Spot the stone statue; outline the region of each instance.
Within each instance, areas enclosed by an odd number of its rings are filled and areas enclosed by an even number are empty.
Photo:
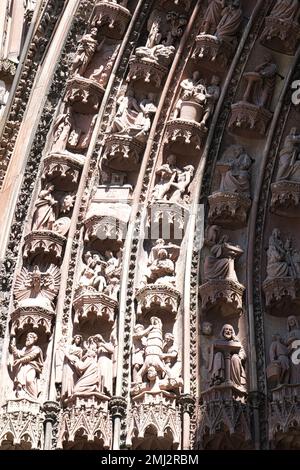
[[[206,124],[207,122],[214,112],[215,106],[220,96],[220,89],[219,85],[220,83],[220,79],[219,77],[214,75],[212,78],[211,83],[207,88],[206,91],[205,96],[204,111],[202,119],[200,123],[200,125],[204,128],[206,128]]]
[[[211,230],[216,232],[216,243],[214,244],[212,243],[211,251],[211,255],[206,257],[204,263],[204,277],[207,281],[219,279],[230,280],[238,282],[234,264],[236,258],[243,254],[243,250],[238,246],[228,242],[228,237],[226,236],[219,238],[219,228],[216,226],[212,226]]]
[[[218,340],[215,341],[211,349],[211,354],[210,358],[209,371],[211,373],[210,386],[218,386],[224,383],[233,386],[242,392],[246,392],[245,386],[246,384],[246,376],[244,367],[244,363],[246,359],[246,355],[243,347],[236,335],[232,325],[226,324],[222,327]]]
[[[132,362],[132,382],[136,383],[137,373],[141,368],[144,362],[144,351],[146,344],[146,337],[151,330],[152,329],[152,325],[145,329],[142,324],[136,324],[133,331],[133,339]]]
[[[272,344],[271,342],[269,353],[271,364],[275,364],[279,365],[280,369],[280,374],[278,377],[278,384],[285,384],[289,383],[290,370],[290,366],[289,353],[288,349],[284,342],[283,338],[279,334],[275,334],[272,338]],[[270,368],[270,366],[267,367]]]
[[[184,167],[183,170],[179,169],[176,165],[176,156],[172,154],[168,156],[166,163],[162,165],[156,170],[156,174],[160,179],[153,189],[152,196],[152,200],[162,200],[179,203],[184,201],[184,196],[188,194],[188,189],[194,173],[194,167],[191,165]]]
[[[1,115],[4,110],[8,100],[9,95],[9,91],[6,89],[6,85],[4,81],[2,80],[0,80],[0,118],[1,116]]]
[[[202,26],[202,29],[200,34],[208,34],[213,35],[216,31],[217,27],[221,20],[222,16],[222,12],[225,7],[226,3],[226,0],[211,0],[208,4],[204,19]]]
[[[290,268],[291,264],[291,260],[288,260],[287,252],[283,243],[279,229],[274,229],[269,239],[269,244],[267,252],[267,280],[271,279],[283,277],[289,277],[291,274]]]
[[[81,39],[79,43],[75,57],[71,66],[71,75],[78,75],[83,76],[86,70],[88,65],[92,58],[97,48],[97,36],[98,32],[97,28],[92,28],[90,33],[84,35]]]
[[[83,359],[75,358],[71,360],[77,373],[79,377],[74,384],[73,393],[80,396],[90,395],[93,393],[99,393],[99,371],[97,353],[97,344],[91,336],[87,341],[86,346],[86,351],[82,358]]]
[[[153,262],[149,267],[149,272],[151,273],[147,276],[149,282],[157,284],[171,284],[171,285],[175,283],[175,267],[174,263],[170,258],[166,249],[161,248],[158,252],[157,258]]]
[[[253,163],[251,157],[247,154],[242,146],[238,145],[233,145],[228,148],[224,154],[224,156],[230,155],[233,159],[227,162],[226,161],[224,167],[227,163],[227,168],[225,172],[222,172],[222,176],[219,190],[218,191],[222,192],[239,193],[243,193],[250,196],[250,169]]]
[[[25,347],[21,350],[17,349],[15,339],[13,336],[10,344],[10,348],[14,359],[13,366],[13,373],[14,389],[16,398],[25,398],[33,400],[37,400],[39,394],[38,385],[38,380],[43,368],[43,354],[41,348],[36,345],[38,338],[37,334],[33,332],[29,332],[26,337]]]
[[[52,302],[58,294],[60,283],[60,271],[58,267],[52,264],[51,264],[46,272],[41,272],[38,266],[34,266],[32,273],[27,268],[23,267],[21,271],[18,275],[15,283],[14,294],[19,306],[37,306],[45,308],[53,311]]]
[[[245,77],[248,81],[248,85],[244,95],[243,100],[245,102],[251,103],[257,106],[262,107],[269,109],[271,104],[275,88],[276,82],[277,66],[273,60],[272,56],[269,54],[265,54],[264,58],[264,62],[256,67],[254,72],[246,73]]]
[[[190,101],[198,104],[202,106],[206,100],[206,90],[205,81],[202,79],[200,79],[200,73],[196,70],[192,75],[192,76],[185,79],[181,82],[180,86],[182,90],[181,96],[177,101],[175,108],[174,115],[173,114],[174,119],[182,118],[182,102],[186,101]]]
[[[45,188],[40,191],[38,198],[35,204],[35,210],[33,215],[32,226],[32,230],[51,230],[54,223],[56,219],[56,212],[53,206],[57,205],[57,201],[53,198],[52,194],[54,190],[54,185],[47,183]]]
[[[174,343],[174,335],[171,333],[166,333],[164,337],[163,352],[162,356],[161,357],[163,360],[165,364],[169,369],[172,376],[176,375],[175,370],[175,367],[178,363],[178,350],[175,344]],[[179,375],[179,370],[178,373],[177,375]]]
[[[71,108],[67,108],[66,112],[63,113],[58,116],[54,123],[52,131],[53,137],[53,141],[51,149],[51,152],[66,153],[66,147],[69,141],[69,137],[71,139],[71,143],[73,144],[74,136],[75,132],[77,134],[76,130],[71,132],[74,123],[73,122]],[[78,135],[77,142],[79,139],[79,133]]]
[[[157,45],[161,42],[162,38],[162,36],[161,32],[160,32],[162,19],[161,16],[157,10],[154,10],[150,16],[148,20],[147,26],[148,32],[148,36],[146,44],[146,47],[150,49]]]
[[[281,20],[284,21],[292,21],[297,19],[296,16],[299,11],[299,4],[298,0],[277,0],[277,1],[270,14],[271,17],[276,17]]]
[[[280,152],[280,156],[278,170],[277,174],[276,181],[280,181],[285,180],[299,182],[300,184],[300,162],[299,158],[300,148],[300,135],[296,127],[293,127],[285,138],[284,145]]]
[[[61,399],[64,400],[72,395],[74,390],[74,383],[79,379],[78,372],[74,365],[77,359],[80,360],[82,359],[83,351],[83,339],[81,335],[75,335],[72,340],[72,343],[64,353],[64,359],[62,373],[62,382]]]
[[[295,315],[290,315],[287,320],[287,334],[285,340],[289,353],[290,358],[295,350],[299,347],[297,345],[296,348],[293,344],[296,340],[300,340],[300,332],[299,321]],[[300,384],[300,364],[294,364],[293,361],[290,361],[290,374],[289,383],[292,385]]]
[[[192,180],[194,173],[194,169],[193,165],[188,165],[183,168],[183,171],[178,174],[176,180],[171,183],[171,189],[175,189],[175,190],[170,198],[170,202],[178,203],[182,203],[182,202],[187,200],[186,195],[188,198],[189,190],[189,186]]]
[[[238,31],[241,25],[242,21],[242,11],[240,7],[240,0],[232,0],[231,4],[228,5],[222,12],[222,17],[219,23],[215,32],[215,36],[220,40],[226,42],[231,42],[235,35]]]
[[[114,351],[114,347],[112,342],[106,342],[100,334],[96,334],[93,338],[97,345],[98,366],[99,370],[100,380],[100,391],[105,394],[112,396],[113,392],[112,388],[113,382],[113,375],[112,358]]]

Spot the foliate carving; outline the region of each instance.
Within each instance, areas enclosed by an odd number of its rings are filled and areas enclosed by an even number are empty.
[[[33,231],[26,235],[24,239],[24,248],[23,255],[24,259],[32,259],[39,254],[47,257],[48,256],[56,262],[59,263],[62,258],[62,253],[64,245],[66,238],[52,231],[48,230],[44,230],[42,231]]]
[[[102,86],[98,85],[96,81],[78,76],[76,76],[67,82],[67,88],[65,97],[65,101],[66,101],[71,105],[73,110],[79,113],[86,114],[93,114],[97,113],[105,91]]]
[[[25,306],[23,307],[19,307],[14,310],[11,315],[11,334],[14,335],[21,334],[29,329],[35,331],[42,332],[49,336],[51,335],[52,331],[54,317],[54,313],[45,308],[36,306]]]
[[[115,1],[97,1],[93,11],[92,24],[96,26],[100,31],[101,29],[101,34],[107,37],[112,37],[121,38],[123,35],[130,20],[131,16],[129,10],[125,7],[126,5],[119,4]]]
[[[218,70],[226,68],[237,44],[237,39],[236,35],[241,26],[243,14],[238,0],[226,6],[226,2],[218,0],[214,0],[208,5],[202,26],[201,32],[196,38],[196,46],[192,56],[194,59],[201,60],[210,70]]]
[[[37,334],[33,332],[29,332],[26,337],[25,347],[19,350],[16,346],[15,337],[12,337],[10,344],[10,348],[13,358],[13,364],[11,372],[13,380],[15,397],[18,398],[25,398],[33,401],[37,401],[39,394],[39,377],[42,372],[44,363],[42,350],[37,344],[38,338]]]
[[[238,281],[234,266],[235,260],[243,254],[243,250],[239,247],[229,242],[227,236],[220,237],[219,227],[213,225],[208,231],[208,238],[206,242],[211,248],[211,255],[206,257],[204,263],[204,278],[207,282],[200,286],[200,293],[202,301],[202,308],[204,312],[211,311],[215,311],[225,316],[232,315],[239,315],[242,310],[242,296],[245,289]]]
[[[280,152],[280,155],[278,169],[276,177],[276,182],[272,184],[271,189],[272,193],[271,206],[272,210],[279,215],[288,216],[297,216],[299,207],[300,195],[300,166],[298,156],[299,156],[300,136],[296,127],[292,127],[285,139],[284,144]]]
[[[126,414],[127,406],[127,400],[122,397],[115,396],[110,399],[109,404],[109,409],[112,417],[114,417],[118,416],[124,418]]]
[[[221,180],[219,190],[213,193],[209,198],[209,204],[210,208],[208,217],[210,223],[232,228],[240,228],[246,225],[248,211],[251,205],[250,194],[250,169],[253,162],[242,147],[238,145],[234,145],[227,149],[223,156],[225,159],[228,155],[234,159],[227,162],[217,164],[217,168],[221,176]]]
[[[63,448],[68,444],[73,444],[78,436],[79,435],[83,437],[89,442],[93,442],[99,439],[103,439],[103,448],[109,449],[111,444],[112,429],[111,422],[108,412],[108,407],[107,402],[100,401],[96,396],[87,400],[78,400],[76,404],[62,413],[60,420],[58,434],[57,447],[58,449]]]
[[[300,274],[299,263],[300,255],[298,250],[293,248],[292,240],[289,238],[283,243],[279,229],[274,229],[269,239],[269,244],[267,252],[267,277],[263,284],[263,289],[266,301],[266,308],[271,315],[282,316],[286,316],[290,314],[290,309],[298,305],[300,293]]]
[[[7,402],[0,415],[0,437],[1,449],[13,450],[17,448],[25,450],[34,449],[40,449],[43,441],[43,416],[41,412],[40,405],[23,398]]]
[[[242,101],[236,103],[231,106],[231,117],[229,123],[229,129],[234,133],[245,137],[253,136],[257,138],[262,138],[265,134],[273,113],[269,111],[276,83],[277,65],[275,64],[271,55],[267,54],[264,62],[256,67],[254,71],[245,73],[244,77],[248,83]]]
[[[180,292],[176,289],[170,286],[158,285],[148,285],[137,291],[136,295],[137,303],[138,301],[137,314],[139,315],[158,308],[163,311],[165,311],[173,315],[177,314],[178,309],[181,297]]]
[[[299,6],[297,0],[277,0],[271,12],[270,16],[266,17],[265,22],[265,26],[260,39],[262,44],[267,47],[276,51],[290,55],[294,55],[300,36],[300,29],[298,21],[299,15]]]

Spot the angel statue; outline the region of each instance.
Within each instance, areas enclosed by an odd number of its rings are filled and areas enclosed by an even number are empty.
[[[18,306],[39,306],[52,311],[53,307],[52,303],[57,295],[59,290],[60,280],[60,271],[58,267],[52,264],[51,264],[46,272],[41,272],[38,266],[34,266],[33,271],[29,271],[27,268],[23,267],[16,280],[14,291],[14,296],[18,303]]]

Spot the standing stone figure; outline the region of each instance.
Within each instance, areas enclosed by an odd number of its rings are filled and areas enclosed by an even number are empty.
[[[43,190],[40,191],[38,198],[35,204],[35,210],[33,215],[32,226],[32,230],[51,230],[54,223],[56,219],[56,212],[53,206],[57,205],[57,201],[53,198],[52,193],[54,190],[54,186],[48,182]]]
[[[75,57],[71,66],[71,71],[72,75],[78,75],[83,76],[85,71],[95,52],[97,47],[97,32],[98,34],[97,28],[92,28],[90,33],[86,34],[81,38]]]
[[[299,9],[299,1],[297,0],[277,0],[277,1],[270,14],[271,17],[276,17],[279,19],[283,21],[293,21]]]
[[[41,348],[36,345],[38,338],[37,334],[33,332],[29,332],[26,337],[25,347],[21,350],[17,349],[14,336],[12,339],[10,345],[14,360],[13,365],[13,376],[15,395],[18,398],[27,398],[33,400],[37,400],[39,392],[38,389],[38,380],[43,368],[43,354]]]
[[[211,0],[208,4],[204,19],[202,26],[201,34],[208,34],[213,35],[215,32],[220,21],[222,17],[222,12],[225,7],[226,3],[226,0]]]
[[[227,149],[224,155],[229,155],[234,158],[228,162],[228,167],[227,171],[222,174],[222,177],[219,191],[222,192],[239,193],[243,193],[250,196],[250,169],[253,163],[251,157],[247,154],[242,146],[238,145],[233,145],[228,149]]]
[[[299,158],[300,148],[300,135],[296,127],[292,127],[285,139],[283,147],[280,152],[280,156],[277,176],[275,181],[280,181],[285,180],[299,182],[300,184],[300,162]]]
[[[78,372],[75,367],[74,363],[77,359],[81,360],[83,353],[83,339],[81,335],[75,335],[72,340],[72,343],[69,347],[67,351],[65,351],[64,358],[62,373],[62,387],[61,396],[62,400],[66,399],[72,395],[74,390],[74,383],[79,379]]]

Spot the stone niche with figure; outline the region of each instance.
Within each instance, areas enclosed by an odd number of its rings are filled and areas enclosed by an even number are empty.
[[[243,14],[240,0],[211,0],[208,4],[204,17],[200,32],[196,38],[196,44],[193,52],[192,57],[199,66],[204,67],[215,72],[224,71],[228,66],[231,58],[238,43],[238,39],[243,19]]]
[[[231,114],[228,126],[229,131],[234,134],[247,138],[252,138],[260,139],[265,136],[270,122],[272,118],[271,106],[276,85],[276,81],[278,68],[271,54],[265,53],[263,61],[256,66],[252,72],[252,70],[245,72],[243,76],[245,84],[245,90],[241,100],[231,105]]]
[[[300,133],[296,127],[292,127],[285,138],[279,153],[279,160],[277,172],[275,179],[271,187],[272,194],[271,205],[271,211],[283,217],[299,217],[300,191],[300,162],[299,158],[300,152]]]
[[[196,155],[203,144],[208,131],[208,127],[220,95],[220,78],[216,74],[208,78],[200,77],[199,71],[194,71],[191,76],[184,79],[180,84],[180,89],[177,101],[170,120],[167,123],[164,142],[169,151],[175,150],[176,152],[185,155],[188,150],[190,154]]]
[[[148,35],[145,44],[136,48],[129,64],[129,72],[127,78],[128,82],[134,83],[134,87],[149,92],[158,92],[162,86],[167,75],[181,37],[184,31],[187,20],[186,14],[182,12],[171,10],[166,12],[155,8],[148,19],[147,26]]]
[[[144,319],[143,324],[139,323],[135,324],[132,337],[131,374],[132,381],[131,390],[131,406],[128,421],[127,444],[135,449],[137,444],[134,436],[144,437],[149,426],[153,427],[158,437],[163,437],[166,427],[170,427],[172,446],[177,447],[180,442],[180,436],[181,426],[179,416],[179,410],[176,402],[182,389],[183,383],[181,376],[181,362],[175,336],[171,331],[171,324],[167,325],[160,317],[150,316],[148,320]]]
[[[214,191],[209,197],[209,211],[208,218],[210,224],[233,229],[238,229],[244,227],[247,223],[247,218],[248,212],[251,206],[250,192],[251,188],[251,168],[253,163],[252,159],[241,145],[232,145],[226,149],[222,156],[222,161],[217,163],[218,182],[218,189]]]
[[[202,302],[202,309],[205,314],[227,316],[238,316],[242,313],[243,307],[243,295],[245,288],[239,281],[236,272],[236,262],[244,253],[241,247],[230,242],[227,235],[221,235],[220,227],[214,225],[209,227],[206,232],[205,246],[209,249],[210,254],[205,257],[203,268],[203,284],[200,285],[200,295]]]
[[[265,18],[265,25],[260,38],[262,44],[272,50],[289,55],[294,55],[300,38],[300,27],[299,23],[300,7],[298,0],[276,0],[276,1],[270,13],[270,15]]]
[[[150,93],[145,95],[136,93],[133,88],[128,87],[125,93],[118,98],[116,108],[116,112],[110,129],[105,139],[105,148],[104,153],[101,159],[101,168],[123,172],[137,172],[139,169],[139,163],[144,152],[154,116],[156,111],[156,94]]]
[[[290,236],[283,236],[278,228],[274,228],[270,236],[267,251],[266,279],[263,283],[263,290],[265,295],[266,307],[268,313],[277,316],[289,316],[292,310],[299,308],[300,300],[300,252],[298,248],[297,239]]]

